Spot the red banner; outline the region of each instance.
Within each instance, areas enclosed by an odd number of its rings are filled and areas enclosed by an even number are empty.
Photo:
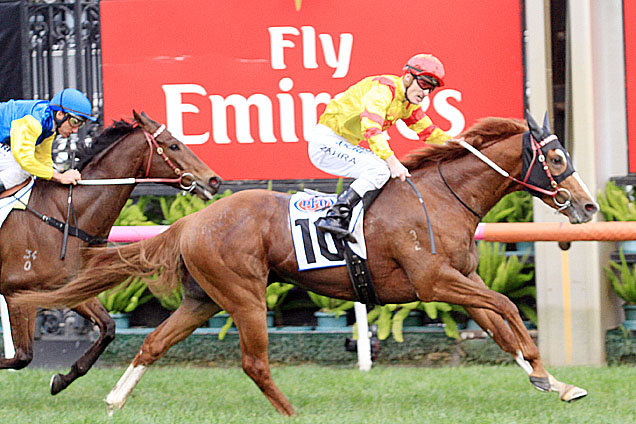
[[[636,2],[632,1],[623,1],[624,19],[625,67],[625,74],[628,128],[628,157],[629,161],[628,168],[630,173],[636,173],[636,49],[627,47],[636,45]]]
[[[104,107],[106,122],[131,117],[133,108],[146,111],[153,119],[166,123],[171,133],[188,144],[199,157],[226,179],[284,179],[333,177],[315,169],[308,159],[305,136],[311,130],[330,99],[364,77],[379,74],[400,74],[406,59],[417,53],[432,53],[441,59],[446,69],[446,86],[422,104],[436,124],[453,136],[484,116],[523,117],[523,88],[521,10],[520,2],[478,1],[473,0],[388,2],[377,0],[272,0],[265,2],[238,0],[223,2],[204,0],[101,0]],[[402,127],[389,130],[391,146],[399,157],[419,146]]]

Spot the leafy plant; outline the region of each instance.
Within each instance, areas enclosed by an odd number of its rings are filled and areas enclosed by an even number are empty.
[[[629,304],[636,304],[636,264],[631,267],[626,261],[622,248],[619,251],[621,262],[619,265],[616,261],[609,260],[609,266],[604,267],[606,274],[618,296],[624,300]]]
[[[455,309],[452,305],[442,302],[419,302],[418,308],[424,311],[431,319],[435,319],[439,318],[444,324],[444,329],[447,336],[452,338],[461,339],[458,328],[457,323],[451,313]]]
[[[536,311],[523,298],[531,297],[536,300],[536,286],[527,284],[533,279],[534,271],[524,272],[528,255],[524,255],[520,261],[516,255],[508,256],[505,255],[503,245],[497,242],[493,243],[481,241],[478,245],[479,260],[477,272],[488,287],[493,290],[503,294],[510,298],[525,315],[529,319],[536,325],[537,321]]]
[[[118,286],[100,293],[97,297],[108,312],[113,313],[124,313],[131,312],[140,305],[147,302],[154,297],[151,293],[144,294],[147,288],[147,284],[143,282],[140,278],[135,278],[129,285],[125,282]]]
[[[369,325],[376,325],[378,329],[377,331],[378,339],[385,341],[391,334],[396,341],[400,343],[404,341],[403,332],[403,325],[404,321],[412,311],[420,310],[425,312],[432,319],[436,319],[439,317],[445,325],[444,327],[446,334],[450,337],[460,339],[457,323],[450,313],[453,309],[451,305],[441,302],[425,302],[416,301],[403,304],[388,304],[381,306],[376,306],[367,314],[367,318]],[[357,338],[357,324],[354,324],[353,330],[354,338]]]
[[[173,196],[172,198],[168,197],[160,197],[159,201],[162,213],[164,218],[162,222],[166,225],[171,224],[183,217],[191,214],[205,208],[207,206],[215,201],[233,194],[229,189],[224,192],[213,196],[214,197],[206,202],[197,196],[189,194]]]
[[[392,334],[394,339],[399,342],[403,342],[403,323],[409,313],[416,310],[419,301],[403,304],[396,304],[376,305],[367,315],[367,319],[370,325],[377,325],[377,329],[378,339],[385,340]],[[357,326],[354,326],[354,334],[357,335]]]
[[[268,311],[273,311],[281,305],[288,293],[294,286],[293,284],[283,283],[277,282],[271,284],[267,287],[266,298],[266,303]]]
[[[129,226],[152,225],[157,225],[147,218],[144,212],[146,204],[149,200],[149,197],[141,196],[135,204],[132,199],[128,199],[114,224],[116,226]]]
[[[176,310],[181,304],[182,300],[182,288],[183,287],[179,286],[174,289],[172,293],[168,294],[169,295],[157,296],[157,297],[161,305],[165,308],[172,311]]]
[[[601,211],[607,221],[636,221],[636,206],[630,197],[625,187],[619,186],[611,180],[607,182],[604,192],[599,190],[597,200]]]
[[[490,223],[501,222],[531,222],[533,218],[532,196],[528,192],[522,191],[516,191],[505,196],[483,217],[482,222]]]
[[[310,298],[315,305],[319,307],[322,312],[330,312],[338,316],[342,315],[345,311],[351,309],[354,305],[354,301],[349,301],[338,299],[332,298],[307,291]]]
[[[220,340],[224,340],[228,330],[232,327],[233,323],[233,320],[231,316],[228,316],[228,317],[225,323],[221,328],[218,335],[218,339]],[[227,313],[223,310],[218,313],[219,314],[225,314]]]

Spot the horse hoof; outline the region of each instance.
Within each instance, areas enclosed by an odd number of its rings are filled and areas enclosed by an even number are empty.
[[[550,392],[551,388],[549,380],[547,377],[539,377],[529,376],[530,381],[533,386],[539,390],[543,392]]]
[[[115,409],[115,407],[111,404],[107,403],[107,412],[109,417],[112,417],[114,413]]]
[[[572,385],[566,385],[559,395],[560,400],[567,402],[572,402],[583,398],[588,394],[586,390]]]
[[[60,374],[55,374],[57,375],[53,375],[50,381],[50,389],[51,395],[55,395],[65,389],[67,385],[65,384],[63,380],[63,376]]]
[[[122,398],[117,399],[113,394],[112,391],[104,400],[107,405],[107,410],[109,418],[110,417],[112,417],[115,411],[121,410],[126,402],[127,399],[120,399]]]

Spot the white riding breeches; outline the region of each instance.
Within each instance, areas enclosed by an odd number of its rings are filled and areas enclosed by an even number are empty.
[[[0,181],[6,189],[8,189],[28,179],[32,175],[22,169],[15,159],[7,145],[0,143]]]
[[[368,149],[354,145],[325,125],[318,124],[308,138],[308,151],[310,160],[318,169],[331,174],[354,179],[350,186],[361,198],[369,191],[381,188],[390,179],[390,171],[386,162]]]

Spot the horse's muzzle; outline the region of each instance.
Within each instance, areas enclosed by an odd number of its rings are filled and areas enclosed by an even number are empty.
[[[217,193],[219,188],[222,183],[222,178],[218,176],[213,176],[215,177],[211,177],[208,181],[209,186],[213,189],[214,193]]]

